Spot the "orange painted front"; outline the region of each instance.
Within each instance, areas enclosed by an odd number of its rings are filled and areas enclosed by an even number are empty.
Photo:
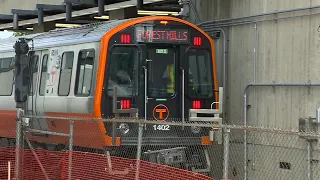
[[[104,79],[104,74],[106,66],[107,55],[108,51],[108,44],[111,37],[118,32],[126,28],[135,24],[141,23],[145,21],[159,20],[168,21],[176,21],[185,24],[194,28],[204,35],[209,40],[211,45],[213,74],[215,95],[215,101],[218,101],[218,97],[219,95],[217,91],[218,87],[216,75],[216,66],[214,52],[214,44],[212,39],[202,30],[198,27],[191,23],[187,21],[167,16],[150,16],[146,17],[142,17],[129,20],[119,25],[112,29],[102,37],[98,65],[96,85],[95,91],[94,104],[94,116],[101,118],[101,102],[102,90]],[[202,139],[202,145],[208,145],[212,143],[207,141],[210,137],[204,135],[203,139],[207,139],[204,142]],[[106,144],[110,145],[111,143],[106,136],[105,140]],[[117,144],[121,141],[117,139]]]

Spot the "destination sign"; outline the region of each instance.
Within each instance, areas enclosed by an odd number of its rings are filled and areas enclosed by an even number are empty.
[[[181,29],[171,28],[171,29],[167,27],[165,28],[149,26],[136,26],[135,29],[135,37],[137,42],[162,43],[189,43],[189,31],[186,29]]]

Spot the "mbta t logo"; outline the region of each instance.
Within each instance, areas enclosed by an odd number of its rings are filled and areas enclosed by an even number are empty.
[[[162,104],[160,104],[156,106],[153,110],[153,116],[156,120],[161,121],[165,121],[168,119],[170,112],[169,114],[169,109],[167,108],[168,107]]]

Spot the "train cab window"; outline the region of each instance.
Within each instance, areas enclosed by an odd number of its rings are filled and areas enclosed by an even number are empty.
[[[117,96],[122,97],[134,96],[138,94],[138,87],[139,61],[139,55],[137,47],[127,47],[117,46],[111,49],[109,64],[107,81],[108,79],[108,95],[111,96],[113,95],[113,87],[117,86]]]
[[[13,74],[14,69],[14,65],[12,65],[12,62],[13,58],[0,58],[0,83],[1,81],[0,90],[0,96],[9,96],[12,94],[13,84],[14,72]]]
[[[74,56],[74,52],[64,52],[62,56],[62,60],[61,64],[59,82],[58,91],[58,95],[61,96],[68,96],[70,91],[70,87],[71,81],[72,71]]]
[[[91,91],[92,78],[93,72],[93,68],[95,55],[95,51],[94,49],[90,49],[88,50],[82,50],[79,52],[78,59],[77,70],[75,88],[75,95],[82,96],[87,96],[89,95]]]
[[[1,61],[0,66],[1,69],[9,68],[11,64],[12,60],[12,58],[4,58],[0,60]]]
[[[32,80],[31,78],[32,84],[32,88],[31,86],[30,91],[29,95],[32,96],[34,95],[36,89],[37,79],[38,65],[39,61],[39,57],[38,55],[34,55],[31,62],[31,66],[30,70],[32,71]]]
[[[45,94],[46,76],[48,65],[48,56],[50,55],[46,54],[43,57],[42,63],[40,82],[40,86],[39,95],[42,96]]]
[[[213,95],[213,88],[212,69],[212,65],[209,52],[210,51],[198,49],[191,49],[188,53],[188,62],[189,66],[188,77],[188,92],[189,96],[194,97],[201,97],[205,98],[212,97]]]

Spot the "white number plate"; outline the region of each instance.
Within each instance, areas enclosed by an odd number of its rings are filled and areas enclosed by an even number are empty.
[[[170,130],[170,126],[168,125],[153,125],[154,130],[161,130],[166,131]]]

